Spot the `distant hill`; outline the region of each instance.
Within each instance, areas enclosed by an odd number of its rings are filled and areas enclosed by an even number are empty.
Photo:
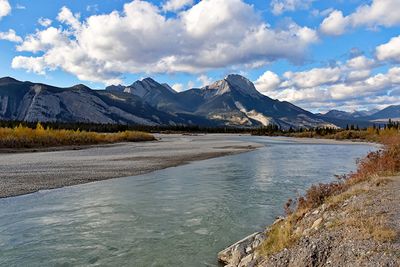
[[[384,109],[374,113],[367,117],[371,120],[386,120],[391,119],[396,120],[400,120],[400,105],[394,105],[387,107]]]
[[[318,114],[319,117],[324,120],[332,123],[338,126],[343,128],[349,125],[357,125],[360,127],[367,127],[372,125],[375,123],[387,123],[389,119],[396,120],[400,120],[400,105],[393,105],[388,107],[381,110],[363,111],[348,112],[336,110],[332,110],[324,114]]]

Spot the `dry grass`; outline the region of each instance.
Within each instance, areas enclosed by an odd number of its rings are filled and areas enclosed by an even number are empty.
[[[372,137],[372,132],[370,138],[377,138],[385,147],[381,150],[370,153],[358,163],[358,168],[356,172],[345,176],[339,176],[337,181],[326,184],[322,184],[314,185],[308,190],[304,196],[298,198],[297,201],[291,201],[286,204],[285,210],[289,211],[288,214],[292,213],[296,210],[309,210],[317,207],[324,203],[329,198],[333,196],[338,195],[344,192],[354,185],[364,181],[367,181],[374,177],[390,176],[400,172],[400,134],[399,130],[391,129],[381,131],[379,137]]]
[[[28,127],[20,126],[12,128],[0,128],[0,148],[29,148],[52,147],[60,146],[81,145],[103,144],[108,143],[125,142],[148,141],[156,140],[153,135],[147,133],[132,131],[127,131],[115,133],[102,133],[68,130],[54,130],[49,128],[45,129],[39,122],[34,130]]]
[[[293,229],[294,221],[294,216],[296,215],[291,215],[284,220],[273,225],[271,227],[268,231],[267,235],[268,237],[259,248],[261,255],[268,257],[284,249],[289,247],[294,244],[295,244],[299,237],[295,234]]]
[[[365,181],[374,182],[377,187],[386,184],[391,180],[385,178],[377,180],[371,178],[382,176],[387,176],[396,174],[400,172],[400,132],[391,130],[381,131],[380,137],[374,136],[369,138],[376,138],[385,146],[381,151],[370,153],[367,157],[360,161],[356,172],[345,176],[340,176],[337,181],[327,184],[314,185],[308,190],[304,196],[300,197],[295,201],[290,199],[285,206],[287,217],[282,221],[276,224],[272,225],[267,234],[269,238],[260,246],[260,252],[263,256],[268,257],[293,245],[300,237],[294,230],[298,221],[302,219],[305,213],[325,203],[331,208],[337,208],[341,203],[355,195],[367,192],[369,188],[357,187],[352,187],[355,185]],[[397,239],[397,233],[386,226],[384,217],[374,218],[370,218],[356,215],[344,221],[334,221],[329,228],[343,226],[352,227],[358,231],[360,238],[371,238],[380,242],[388,242]]]
[[[363,188],[357,188],[359,189],[351,190],[347,191],[341,194],[335,195],[328,197],[326,201],[325,202],[331,209],[335,209],[337,208],[347,200],[356,195],[363,194],[361,193],[365,193],[369,190],[367,190]]]
[[[342,226],[348,228],[350,227],[358,231],[358,238],[366,240],[371,238],[378,242],[391,242],[396,240],[397,236],[396,231],[386,226],[386,222],[387,220],[384,216],[374,217],[355,216],[347,219],[343,222]]]

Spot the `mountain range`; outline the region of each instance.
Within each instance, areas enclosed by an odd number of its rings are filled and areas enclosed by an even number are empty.
[[[323,120],[334,124],[342,128],[346,127],[348,125],[357,125],[361,127],[366,127],[370,126],[374,124],[383,124],[387,123],[389,119],[400,121],[400,105],[392,105],[380,110],[362,111],[348,112],[337,110],[332,110],[324,114],[316,114]]]
[[[95,123],[157,125],[195,125],[215,127],[227,126],[236,127],[256,127],[274,124],[284,128],[342,127],[346,124],[358,124],[362,126],[390,118],[400,118],[400,106],[392,106],[380,111],[372,112],[359,112],[351,113],[334,110],[324,114],[314,114],[288,102],[272,99],[258,92],[252,82],[242,76],[232,74],[221,80],[204,87],[191,89],[183,92],[176,92],[167,84],[162,84],[150,78],[137,81],[130,86],[114,85],[101,90],[94,90],[80,84],[69,88],[60,88],[44,84],[19,81],[9,77],[0,78],[0,120],[40,121],[45,122],[80,122]]]

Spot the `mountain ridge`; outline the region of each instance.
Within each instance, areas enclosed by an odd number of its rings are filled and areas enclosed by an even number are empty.
[[[82,84],[64,88],[38,83],[19,81],[11,77],[0,78],[0,120],[18,120],[52,122],[81,122],[127,124],[162,125],[197,125],[215,127],[258,127],[273,124],[285,129],[293,128],[343,127],[344,121],[357,122],[368,124],[374,118],[379,120],[379,116],[370,115],[364,118],[358,113],[350,113],[336,110],[323,114],[314,114],[289,102],[272,99],[260,93],[251,81],[241,75],[231,74],[222,79],[200,88],[193,88],[183,92],[176,92],[167,84],[162,84],[149,77],[135,82],[128,86],[120,85],[111,85],[102,90],[94,90]],[[381,111],[381,117],[397,111],[400,106],[393,106],[387,111]]]

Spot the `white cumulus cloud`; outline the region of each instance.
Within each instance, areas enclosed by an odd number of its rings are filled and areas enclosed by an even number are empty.
[[[323,33],[330,35],[339,35],[343,34],[348,26],[348,24],[349,18],[344,17],[342,12],[337,10],[333,10],[328,17],[324,19],[322,23],[320,28]]]
[[[0,0],[0,20],[3,16],[4,17],[10,14],[11,12],[11,7],[8,1],[9,0]]]
[[[165,11],[170,11],[175,12],[181,10],[186,7],[191,6],[195,3],[194,2],[193,0],[168,0],[163,4],[162,9]]]
[[[6,40],[11,42],[20,43],[23,41],[21,37],[16,34],[15,30],[11,29],[7,32],[0,32],[0,40]]]
[[[209,76],[202,74],[204,75],[201,75],[197,78],[198,79],[196,80],[200,82],[202,87],[207,85],[211,84],[213,80],[211,79],[213,78],[207,77]]]
[[[44,75],[45,74],[46,64],[43,58],[37,57],[39,58],[32,57],[28,57],[18,56],[13,59],[12,63],[12,67],[15,68],[24,68],[29,72],[33,72],[35,73]]]
[[[46,27],[48,27],[52,24],[52,20],[47,18],[39,18],[38,22],[41,26]]]
[[[376,48],[376,58],[382,61],[388,60],[391,61],[400,62],[400,36],[396,36],[398,37],[393,37],[388,43],[381,45]]]
[[[275,73],[268,71],[263,74],[254,82],[258,90],[262,93],[270,97],[291,102],[307,109],[319,110],[319,108],[343,109],[350,111],[354,109],[365,108],[375,108],[400,103],[400,67],[396,66],[392,67],[387,71],[373,74],[373,70],[383,64],[380,60],[396,60],[395,54],[392,48],[399,47],[395,44],[397,36],[391,40],[387,49],[384,45],[378,46],[377,51],[382,50],[381,56],[376,56],[377,60],[362,55],[358,55],[349,59],[345,62],[339,62],[333,67],[323,67],[297,72],[285,72],[280,77]],[[392,51],[386,54],[386,51]]]
[[[48,70],[59,69],[69,72],[84,80],[108,83],[115,83],[123,73],[172,73],[176,72],[203,73],[207,70],[244,65],[249,66],[259,66],[260,62],[269,62],[279,59],[286,59],[298,62],[303,59],[309,46],[317,41],[318,37],[315,30],[292,23],[285,28],[273,29],[264,21],[254,7],[240,0],[204,0],[184,11],[180,11],[174,18],[166,17],[161,8],[146,1],[135,0],[124,5],[123,11],[100,15],[93,15],[82,21],[79,16],[66,7],[62,7],[56,19],[64,25],[58,28],[50,27],[26,36],[23,43],[17,47],[18,51],[37,53],[38,61],[44,62],[43,68]],[[18,63],[14,67],[25,68],[20,58]],[[30,68],[28,63],[26,69],[39,72]]]
[[[291,86],[295,86],[299,88],[310,88],[322,85],[323,84],[328,84],[337,82],[341,76],[341,70],[338,66],[333,68],[315,68],[307,71],[301,72],[290,72],[292,71],[286,72],[283,76],[288,80],[284,85],[288,87]]]
[[[278,86],[280,85],[281,81],[279,77],[276,73],[269,71],[267,71],[261,75],[255,82],[255,87],[256,87],[258,91],[268,94],[269,91],[277,89]]]
[[[335,10],[329,14],[329,16],[325,18],[320,27],[323,33],[331,35],[340,35],[349,29],[359,27],[375,28],[383,26],[388,27],[396,26],[400,25],[400,18],[399,14],[400,4],[400,0],[373,0],[371,4],[365,4],[358,7],[356,11],[345,17],[340,10]]]

